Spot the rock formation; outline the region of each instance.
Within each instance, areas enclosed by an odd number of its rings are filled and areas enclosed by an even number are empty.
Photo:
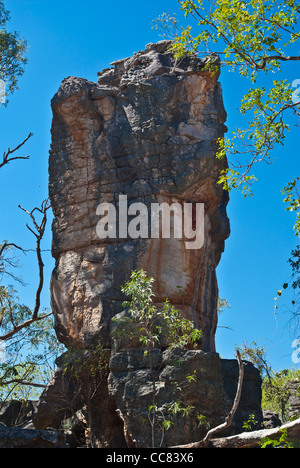
[[[169,41],[163,41],[149,46],[132,57],[114,62],[113,67],[102,72],[97,83],[74,77],[66,78],[52,101],[53,117],[49,172],[50,198],[54,214],[52,251],[57,263],[52,278],[52,302],[58,338],[68,347],[91,348],[100,340],[104,347],[109,347],[109,333],[111,318],[122,310],[123,297],[120,290],[132,270],[142,268],[155,278],[156,302],[161,303],[168,297],[172,304],[182,307],[183,313],[203,331],[203,351],[215,351],[214,337],[217,319],[217,304],[218,290],[215,271],[224,247],[224,240],[229,234],[229,223],[226,214],[227,194],[217,182],[220,171],[227,163],[216,158],[217,139],[224,135],[226,114],[223,107],[221,89],[217,73],[209,73],[205,68],[207,60],[187,58],[176,64],[172,54],[168,51]],[[199,249],[186,249],[184,238],[132,238],[126,232],[114,238],[99,239],[96,228],[101,216],[97,215],[97,206],[102,203],[112,203],[117,207],[120,195],[126,195],[128,205],[142,201],[150,210],[151,203],[205,203],[204,246]],[[184,308],[178,287],[184,292]]]
[[[299,419],[300,415],[300,383],[299,379],[294,379],[288,382],[287,381],[286,387],[289,394],[289,398],[288,402],[289,408],[289,417],[294,419],[298,417]]]
[[[197,440],[205,427],[198,422],[220,423],[233,399],[239,370],[230,363],[222,363],[215,349],[218,292],[216,271],[229,231],[229,223],[226,213],[228,195],[217,182],[220,172],[227,163],[216,158],[217,140],[224,136],[226,114],[223,106],[221,86],[218,81],[219,59],[213,55],[209,60],[214,66],[214,72],[206,67],[208,59],[188,57],[177,63],[169,49],[170,41],[163,41],[148,46],[131,57],[114,62],[111,68],[103,70],[97,83],[74,77],[66,78],[52,101],[53,116],[49,171],[50,198],[54,214],[52,252],[56,262],[51,281],[52,305],[58,339],[69,349],[58,363],[58,369],[41,399],[34,421],[38,429],[55,426],[85,405],[93,447],[150,446],[149,431],[143,428],[142,420],[147,420],[152,385],[142,349],[134,347],[129,343],[116,346],[111,333],[113,317],[122,315],[124,297],[120,289],[130,277],[132,270],[142,269],[155,278],[155,301],[158,307],[166,298],[203,332],[200,350],[178,350],[177,366],[167,348],[153,350],[157,358],[157,403],[162,424],[175,397],[195,412],[187,424],[178,419],[163,440],[167,445]],[[164,202],[176,208],[169,220],[174,233],[168,237],[152,235],[151,208]],[[193,241],[191,232],[174,235],[179,217],[188,205],[191,208],[186,219],[197,238],[198,206],[203,207],[200,243],[195,249],[186,244]],[[186,376],[196,371],[198,383],[180,392],[179,387],[186,387]],[[112,206],[115,211],[104,229],[102,223]],[[247,391],[251,393],[257,382],[251,383],[251,364]],[[230,367],[230,380],[235,374],[236,382],[231,383],[226,380],[226,371]],[[128,223],[133,221],[138,235],[132,235]],[[107,358],[106,364],[100,365],[102,351]],[[125,205],[126,223],[120,214]],[[87,372],[91,365],[94,372]],[[175,382],[177,394],[173,394]],[[66,400],[71,407],[66,409]]]

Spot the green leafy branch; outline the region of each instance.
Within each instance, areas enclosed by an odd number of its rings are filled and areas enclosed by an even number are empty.
[[[152,403],[149,409],[150,422],[152,430],[152,446],[155,446],[155,428],[158,423],[158,410],[156,402],[156,380],[159,372],[155,370],[151,351],[155,346],[159,348],[162,337],[170,348],[189,346],[197,348],[202,335],[201,331],[195,328],[192,322],[182,317],[181,312],[173,307],[167,298],[162,307],[158,308],[153,301],[154,294],[153,289],[154,277],[148,277],[144,270],[138,270],[131,273],[130,281],[126,282],[121,290],[126,296],[131,297],[131,301],[124,301],[123,306],[128,309],[131,319],[139,324],[139,342],[145,349],[145,355],[148,356],[150,373],[152,381]],[[172,409],[173,413],[180,409],[185,415],[188,410],[180,406],[178,402],[174,402]],[[171,422],[164,419],[163,428],[166,429],[171,427]]]
[[[283,63],[300,60],[300,55],[292,55],[286,49],[300,39],[300,34],[298,28],[300,9],[298,3],[293,0],[271,1],[257,0],[217,0],[213,2],[206,0],[184,0],[179,2],[185,18],[193,18],[193,26],[189,25],[180,28],[176,19],[176,34],[172,48],[175,58],[179,60],[187,55],[209,55],[211,59],[206,64],[206,69],[213,67],[215,54],[221,55],[221,66],[226,67],[255,83],[259,74],[280,71]],[[227,190],[240,189],[245,196],[252,195],[252,184],[256,179],[252,172],[254,164],[263,161],[270,164],[270,153],[277,144],[283,145],[289,126],[285,115],[292,112],[296,116],[300,116],[300,102],[292,96],[292,89],[285,81],[274,80],[268,93],[264,87],[251,88],[243,98],[240,111],[243,115],[251,113],[252,119],[247,126],[247,130],[240,129],[233,131],[231,137],[219,140],[218,158],[222,159],[227,155],[233,155],[233,161],[230,160],[230,167],[221,172],[219,183]],[[245,162],[236,160],[237,155],[251,157]],[[164,15],[160,22],[168,23],[169,17]]]

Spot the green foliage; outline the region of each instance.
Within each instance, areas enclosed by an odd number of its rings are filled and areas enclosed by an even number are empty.
[[[300,377],[300,370],[286,369],[278,371],[274,371],[268,363],[264,346],[258,346],[257,342],[253,342],[250,346],[245,342],[243,342],[242,346],[237,349],[240,349],[241,357],[248,360],[254,364],[260,372],[262,379],[262,409],[268,409],[278,413],[282,421],[286,421],[288,417],[288,402],[290,395],[290,391],[288,390],[287,383],[292,380]]]
[[[263,409],[269,409],[273,411],[278,413],[283,421],[286,421],[288,418],[288,401],[290,396],[290,392],[287,387],[287,383],[295,378],[300,377],[300,371],[291,369],[285,369],[278,371],[272,371],[271,375],[271,379],[267,378],[263,378],[262,391],[262,405]]]
[[[58,354],[62,354],[63,346],[59,344],[55,335],[52,318],[49,316],[40,321],[36,321],[29,326],[24,328],[3,343],[3,355],[0,364],[0,400],[11,399],[18,399],[22,400],[38,398],[41,392],[52,376],[54,368],[54,362]],[[11,327],[12,322],[15,327],[31,318],[32,312],[27,306],[19,303],[16,292],[12,287],[0,286],[0,336],[4,335]]]
[[[196,418],[198,423],[198,427],[202,427],[208,430],[210,429],[210,425],[209,421],[208,421],[206,416],[202,414],[198,414]]]
[[[165,430],[169,430],[174,423],[172,421],[168,420],[163,420],[163,422],[162,423]]]
[[[286,429],[280,431],[280,436],[278,440],[275,440],[268,437],[265,438],[261,440],[260,448],[275,448],[279,447],[284,448],[294,448],[293,443],[289,442],[287,442],[287,438],[288,434]]]
[[[299,292],[300,284],[300,245],[298,245],[291,251],[291,255],[288,261],[291,268],[291,275],[288,281],[282,284],[282,289],[278,290],[275,299],[275,309],[278,309],[278,301],[283,291],[291,288],[294,292],[293,298],[291,302],[292,304],[292,314],[296,324],[296,328],[299,324],[300,306],[300,296]],[[295,235],[298,239],[300,236],[300,195],[298,186],[299,184],[299,177],[295,177],[293,181],[289,182],[284,188],[282,192],[285,197],[283,201],[286,205],[285,210],[293,213],[297,216],[293,227]]]
[[[147,277],[145,270],[140,270],[131,272],[131,278],[121,289],[126,296],[131,297],[131,301],[126,301],[122,304],[129,312],[132,321],[139,323],[139,342],[145,349],[145,355],[148,356],[150,372],[152,380],[152,404],[149,408],[149,419],[152,430],[152,446],[155,446],[155,432],[157,424],[163,430],[168,430],[174,424],[171,419],[166,419],[163,414],[161,426],[158,420],[158,408],[156,402],[156,381],[158,374],[154,369],[151,350],[155,347],[160,347],[162,336],[170,349],[187,346],[197,348],[202,335],[201,331],[195,328],[192,322],[182,317],[181,312],[177,310],[166,300],[160,309],[153,302],[153,287],[154,277]],[[168,411],[173,417],[179,414],[184,417],[188,417],[193,407],[188,405],[184,406],[181,401],[172,401],[168,407]],[[196,375],[196,371],[190,376],[186,377],[187,384],[191,384],[197,380]],[[179,289],[182,293],[180,286]]]
[[[295,235],[300,238],[300,196],[299,191],[297,185],[300,177],[295,177],[293,181],[289,182],[283,189],[282,192],[285,196],[284,201],[287,205],[285,209],[296,214],[296,220],[294,226]]]
[[[25,55],[27,48],[27,42],[22,38],[20,38],[18,32],[12,32],[7,30],[7,23],[9,22],[10,18],[9,12],[5,9],[4,2],[0,0],[0,80],[4,81],[6,85],[6,94],[13,93],[17,88],[17,82],[24,72],[24,67],[27,61]]]
[[[284,0],[279,3],[274,0],[266,2],[262,0],[251,0],[247,1],[235,0],[218,0],[214,2],[202,0],[185,0],[179,2],[186,17],[192,16],[197,23],[199,33],[194,36],[194,40],[198,42],[197,52],[201,52],[201,45],[206,51],[213,47],[222,45],[222,52],[225,56],[226,63],[243,75],[250,76],[254,80],[252,73],[259,69],[272,70],[274,66],[280,69],[280,62],[277,57],[266,61],[266,57],[270,52],[273,56],[282,54],[282,47],[292,43],[299,39],[300,35],[296,30],[297,16],[299,9],[297,2]],[[179,48],[182,43],[178,37]]]
[[[214,2],[207,0],[184,0],[179,2],[185,17],[193,20],[193,26],[180,27],[176,18],[176,32],[172,49],[178,61],[186,55],[204,55],[212,57],[205,66],[209,71],[214,72],[213,66],[215,53],[221,55],[221,65],[226,67],[255,83],[262,72],[266,75],[280,71],[283,63],[293,60],[299,60],[300,56],[291,56],[287,50],[300,38],[300,34],[297,29],[300,10],[299,4],[292,0],[271,1],[257,0],[218,0]],[[289,127],[286,117],[286,113],[300,115],[300,102],[292,98],[292,86],[284,80],[270,80],[269,90],[264,86],[253,87],[245,94],[239,110],[242,115],[249,115],[250,119],[246,126],[247,130],[241,129],[232,132],[232,137],[218,140],[219,146],[218,156],[221,160],[226,155],[232,155],[231,167],[223,170],[219,182],[227,190],[240,189],[245,196],[252,195],[252,185],[256,178],[251,172],[255,163],[263,161],[270,162],[270,152],[277,145],[282,145]],[[160,26],[163,22],[165,30],[170,18],[166,15],[160,17]],[[237,160],[236,155],[243,156],[243,160]]]
[[[108,366],[110,353],[105,350],[100,342],[96,346],[88,350],[69,349],[67,353],[67,358],[62,367],[65,376],[69,378],[72,382],[76,383],[77,392],[83,397],[90,399],[95,395],[100,383],[108,376],[109,370]]]
[[[141,326],[139,339],[141,344],[149,350],[154,347],[159,345],[163,332],[165,341],[166,340],[171,348],[190,345],[196,349],[202,335],[201,331],[195,328],[192,322],[182,317],[181,312],[177,310],[169,303],[167,298],[160,309],[155,306],[153,302],[154,293],[153,292],[153,286],[154,278],[147,276],[145,271],[141,270],[138,271],[133,271],[131,275],[131,280],[126,283],[122,288],[122,292],[126,295],[132,298],[131,301],[124,301],[123,306],[128,309],[130,315],[133,321],[137,321]]]
[[[243,426],[242,426],[245,431],[249,432],[255,430],[258,424],[258,422],[255,418],[255,415],[253,414],[249,414],[248,420],[243,422]]]
[[[253,164],[261,161],[270,162],[270,153],[277,144],[283,145],[289,126],[284,118],[284,111],[293,108],[292,97],[292,89],[290,84],[285,80],[272,80],[273,87],[268,91],[263,87],[258,87],[250,89],[244,96],[241,102],[240,112],[244,115],[250,111],[253,120],[249,122],[247,130],[239,129],[233,131],[231,139],[224,138],[219,141],[220,148],[217,154],[219,159],[225,158],[225,153],[235,155],[250,154],[252,159],[244,164],[235,165],[235,168],[228,168],[222,171],[219,182],[228,190],[239,187],[244,195],[252,194],[251,185],[256,179],[254,175],[249,173],[252,168]]]
[[[246,123],[240,128],[233,129],[228,137],[217,139],[218,148],[217,156],[220,160],[228,158],[229,166],[221,170],[218,183],[227,191],[240,190],[245,197],[253,194],[253,183],[257,180],[254,171],[255,164],[263,162],[271,164],[271,154],[274,148],[282,147],[293,122],[298,125],[300,114],[300,105],[299,90],[293,90],[294,82],[290,84],[280,76],[283,66],[288,62],[300,61],[299,48],[298,44],[300,39],[299,26],[300,4],[294,0],[271,0],[267,2],[263,0],[179,0],[186,21],[192,20],[191,24],[181,27],[176,17],[176,33],[172,49],[177,61],[188,55],[208,56],[210,60],[206,61],[206,69],[214,74],[215,53],[220,56],[220,66],[238,74],[245,78],[246,91],[241,100],[239,112]],[[295,235],[299,238],[300,226],[300,197],[297,185],[300,178],[296,177],[283,188],[285,208],[296,214],[294,229]],[[299,244],[292,252],[289,262],[292,268],[292,275],[290,281],[295,292],[295,297],[292,301],[292,314],[299,324],[300,296],[296,291],[300,285],[299,267],[300,249]],[[164,24],[165,30],[170,19],[166,14],[160,18],[160,24]],[[282,289],[287,289],[289,283],[285,282]],[[276,300],[280,297],[282,290],[279,289]],[[270,80],[270,73],[278,75]],[[293,48],[299,55],[292,55]]]
[[[227,299],[223,299],[219,297],[218,298],[217,310],[219,314],[222,314],[223,312],[231,307]]]
[[[240,354],[242,359],[246,359],[250,361],[259,371],[262,376],[269,376],[271,372],[271,368],[268,363],[267,360],[265,348],[264,346],[258,346],[256,340],[249,345],[244,341],[241,346],[235,348],[240,350]]]
[[[300,283],[300,247],[298,244],[297,248],[292,250],[290,259],[289,260],[292,270],[292,285],[293,289],[299,289]],[[288,283],[286,283],[282,286],[285,290],[288,284]]]

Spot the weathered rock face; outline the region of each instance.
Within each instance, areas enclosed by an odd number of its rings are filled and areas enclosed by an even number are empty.
[[[59,433],[55,431],[40,431],[33,429],[26,429],[15,427],[8,427],[1,423],[0,424],[0,448],[69,448],[69,447],[65,439],[64,435]]]
[[[299,379],[295,379],[293,380],[288,382],[286,386],[289,392],[289,402],[288,400],[289,408],[289,416],[290,418],[294,418],[299,417],[300,413],[300,383]]]
[[[107,379],[109,351],[99,350],[72,350],[65,353],[56,361],[57,367],[52,379],[48,384],[40,399],[38,406],[33,418],[34,428],[41,430],[48,428],[61,429],[63,421],[73,417],[82,431],[83,425],[78,416],[78,411],[83,410],[86,415],[84,419],[86,426],[89,430],[89,442],[92,447],[107,447],[114,448],[126,447],[123,429],[123,423],[117,412],[117,408],[115,402],[108,393]]]
[[[48,428],[60,430],[62,421],[78,414],[78,410],[83,410],[85,420],[91,446],[102,448],[145,448],[155,446],[168,447],[201,440],[209,428],[217,426],[225,420],[232,406],[236,391],[238,379],[238,361],[220,359],[218,353],[206,353],[200,350],[188,350],[183,348],[162,350],[157,348],[151,350],[152,373],[149,364],[149,355],[145,355],[144,348],[121,348],[111,354],[108,368],[98,363],[105,362],[108,352],[101,350],[97,352],[84,350],[66,352],[57,362],[58,367],[41,398],[33,419],[34,427],[40,430]],[[250,363],[244,360],[244,377],[240,404],[229,429],[219,435],[243,432],[243,424],[252,413],[259,426],[263,419],[261,408],[261,378],[258,370]],[[157,409],[154,423],[153,410],[149,410],[154,404]],[[68,436],[67,440],[70,445],[75,441]],[[82,424],[79,420],[78,425],[82,431]]]
[[[19,427],[25,427],[30,426],[31,421],[37,405],[37,401],[33,401],[29,400],[24,402],[16,400],[9,400],[7,401],[0,402],[0,423],[10,427],[14,426]]]
[[[282,424],[282,422],[279,417],[279,414],[270,410],[263,410],[263,424],[264,428],[269,429],[281,426]]]
[[[163,352],[157,348],[152,350],[153,369],[156,375],[155,402],[157,409],[154,443],[152,441],[151,427],[152,413],[149,409],[153,403],[153,379],[149,369],[148,357],[144,355],[144,349],[132,348],[121,350],[114,354],[110,361],[110,373],[108,379],[109,394],[115,400],[124,424],[126,439],[129,447],[174,446],[202,440],[209,428],[215,427],[224,422],[232,407],[236,392],[239,373],[237,360],[220,359],[217,353],[206,353],[200,350],[170,349]],[[218,435],[224,436],[243,431],[243,424],[253,414],[259,427],[263,419],[261,407],[261,378],[258,370],[249,362],[244,361],[244,377],[240,403],[231,426]],[[164,430],[165,421],[171,422],[168,430]]]
[[[144,349],[131,348],[118,352],[111,358],[108,382],[109,394],[115,401],[124,422],[125,433],[128,446],[138,448],[156,446],[161,446],[165,447],[202,440],[209,427],[213,427],[223,422],[223,384],[220,371],[220,360],[217,353],[205,353],[199,350],[186,350],[180,349],[168,350],[163,353],[158,349],[152,349],[153,368],[156,375],[155,388],[155,398],[153,388],[153,380],[149,367],[148,357],[144,355]],[[153,412],[148,409],[155,404],[157,408],[155,419],[155,432],[152,436]],[[163,424],[168,421],[170,425],[167,431]]]
[[[130,277],[132,270],[142,269],[155,278],[154,293],[157,306],[167,299],[203,332],[201,350],[178,350],[183,366],[172,365],[167,343],[161,343],[162,349],[153,350],[158,357],[155,399],[159,409],[159,428],[168,416],[170,406],[177,400],[195,413],[184,422],[175,417],[171,430],[163,436],[166,445],[199,439],[206,429],[196,417],[202,414],[211,425],[222,421],[227,399],[219,357],[215,351],[214,337],[216,328],[218,291],[216,269],[229,233],[229,224],[226,212],[228,196],[217,182],[221,170],[226,168],[226,161],[216,159],[217,141],[226,131],[224,124],[226,118],[218,74],[206,70],[207,59],[186,58],[177,64],[169,51],[170,41],[163,41],[148,46],[132,57],[115,62],[101,73],[97,83],[74,77],[66,78],[52,101],[52,140],[49,163],[49,192],[54,215],[52,253],[56,261],[51,282],[52,305],[57,336],[69,349],[58,364],[58,368],[41,398],[35,417],[36,428],[59,427],[61,420],[85,407],[94,447],[150,446],[149,433],[140,422],[148,417],[149,402],[153,401],[153,387],[142,350],[136,342],[117,343],[113,335],[113,317],[122,317],[124,297],[120,289]],[[169,235],[153,234],[151,222],[153,204],[161,207],[163,203],[172,210],[170,218],[162,220],[161,230],[171,227]],[[97,364],[90,373],[87,367],[100,344],[103,352],[108,358],[105,376]],[[186,386],[186,377],[198,373],[197,385]],[[104,229],[101,223],[108,214],[112,216]],[[218,57],[214,59],[215,71],[219,67]],[[186,387],[182,395],[179,390],[180,385]],[[186,231],[186,223],[193,233]]]
[[[232,422],[231,426],[220,435],[229,435],[232,433],[238,433],[243,431],[243,423],[249,420],[249,416],[253,414],[258,428],[263,421],[263,415],[261,407],[261,402],[262,392],[261,388],[262,380],[258,369],[251,363],[247,361],[244,361],[244,377],[242,387],[242,392],[239,405]],[[223,409],[224,413],[224,419],[231,409],[233,401],[235,397],[237,386],[239,372],[237,359],[221,359],[220,361],[222,378],[224,389],[224,405]]]
[[[50,198],[54,213],[53,232],[53,255],[57,261],[52,277],[52,303],[58,337],[66,346],[85,349],[91,348],[100,340],[104,347],[110,347],[109,330],[112,317],[122,311],[121,287],[129,278],[132,270],[142,268],[155,278],[156,302],[161,303],[167,298],[203,331],[202,349],[213,353],[218,291],[215,270],[224,247],[224,241],[229,234],[229,225],[226,213],[227,196],[217,182],[220,171],[227,162],[216,159],[216,140],[223,136],[226,115],[222,103],[221,87],[216,76],[204,70],[206,60],[186,58],[177,66],[168,50],[169,42],[163,41],[149,46],[132,57],[114,63],[113,68],[104,71],[96,84],[81,78],[68,77],[52,100],[53,117],[49,172]],[[133,238],[129,234],[112,238],[99,239],[96,228],[100,218],[97,214],[97,205],[106,202],[117,205],[120,195],[126,195],[129,207],[133,202],[143,202],[149,209],[152,203],[205,203],[204,242],[202,248],[188,249],[183,238]],[[184,291],[184,307],[177,285]]]

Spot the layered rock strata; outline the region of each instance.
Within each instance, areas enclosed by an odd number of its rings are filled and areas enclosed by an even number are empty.
[[[218,81],[219,59],[215,56],[205,59],[189,57],[177,62],[170,51],[170,41],[162,41],[148,46],[133,56],[113,63],[112,67],[101,72],[97,83],[82,78],[70,77],[64,80],[52,101],[52,139],[49,162],[49,192],[54,215],[52,253],[56,261],[51,281],[52,306],[58,339],[69,349],[67,357],[79,352],[84,370],[80,383],[75,382],[69,365],[67,373],[59,363],[57,371],[41,399],[35,420],[39,429],[56,424],[65,416],[65,400],[72,403],[71,413],[86,407],[94,446],[115,448],[118,444],[149,445],[148,437],[138,428],[132,428],[134,408],[144,404],[143,395],[139,395],[139,377],[148,375],[142,364],[141,352],[134,343],[124,343],[122,349],[115,349],[111,331],[113,318],[122,314],[124,297],[120,289],[130,277],[132,270],[143,269],[154,278],[154,301],[158,307],[167,299],[203,332],[200,349],[194,352],[186,350],[182,359],[186,366],[181,367],[182,379],[192,368],[201,367],[201,377],[194,395],[189,390],[184,399],[214,423],[224,416],[224,394],[219,359],[215,351],[218,289],[216,271],[229,231],[229,223],[226,213],[228,195],[217,182],[221,171],[226,168],[226,160],[216,159],[218,140],[224,136],[226,115],[223,105],[221,86]],[[162,414],[172,400],[170,383],[177,371],[171,366],[163,347],[158,353],[161,359],[159,401]],[[179,422],[169,434],[167,443],[196,439],[199,435],[196,413],[183,432]],[[105,376],[97,366],[89,375],[86,365],[100,345],[106,356],[112,352]],[[151,225],[153,206],[161,206],[170,208],[169,219],[162,219],[161,230],[171,228],[168,236]],[[128,382],[121,379],[127,374],[136,377],[136,388],[131,387],[133,398],[127,400]],[[130,354],[137,366],[128,371],[126,358]],[[66,393],[63,399],[56,397],[63,387]],[[48,412],[54,398],[55,415]],[[145,394],[150,395],[148,383],[144,382]],[[108,216],[109,220],[104,229],[103,220]]]
[[[153,368],[157,376],[155,384],[156,388],[155,395],[156,418],[154,440],[153,444],[151,427],[153,420],[153,403],[153,381],[149,367],[148,359],[142,349],[131,348],[122,350],[113,355],[110,362],[110,373],[108,379],[109,394],[115,401],[124,422],[124,433],[128,447],[138,448],[156,446],[170,447],[202,440],[209,429],[224,422],[232,407],[236,392],[239,373],[237,360],[220,359],[218,353],[206,353],[200,350],[169,349],[163,352],[158,349],[152,351]],[[219,432],[218,436],[224,436],[244,431],[243,424],[253,414],[259,428],[263,420],[261,405],[261,378],[258,370],[249,362],[244,361],[244,376],[240,403],[230,428]]]
[[[67,347],[92,348],[100,339],[104,347],[110,347],[109,334],[111,318],[122,310],[121,286],[129,279],[132,270],[142,268],[155,278],[155,299],[159,304],[167,298],[203,331],[203,351],[214,351],[218,293],[216,270],[230,228],[226,213],[227,195],[217,182],[221,170],[227,163],[216,158],[217,140],[224,135],[226,114],[224,110],[218,74],[206,71],[207,59],[187,58],[177,64],[169,50],[170,42],[163,41],[149,46],[132,57],[114,62],[112,67],[101,72],[97,83],[81,78],[70,77],[64,80],[52,101],[53,117],[49,172],[50,197],[54,214],[52,251],[56,264],[52,277],[52,303],[58,337]],[[98,238],[97,227],[100,219],[96,208],[102,203],[112,203],[118,211],[120,196],[127,197],[128,207],[133,203],[142,203],[150,209],[153,203],[176,203],[183,207],[185,203],[203,203],[205,212],[203,247],[195,249],[186,248],[185,238],[150,238],[133,238],[124,231],[113,238]],[[180,291],[184,291],[184,306],[182,299]],[[216,68],[219,60],[214,57]],[[195,226],[195,214],[191,219]]]

